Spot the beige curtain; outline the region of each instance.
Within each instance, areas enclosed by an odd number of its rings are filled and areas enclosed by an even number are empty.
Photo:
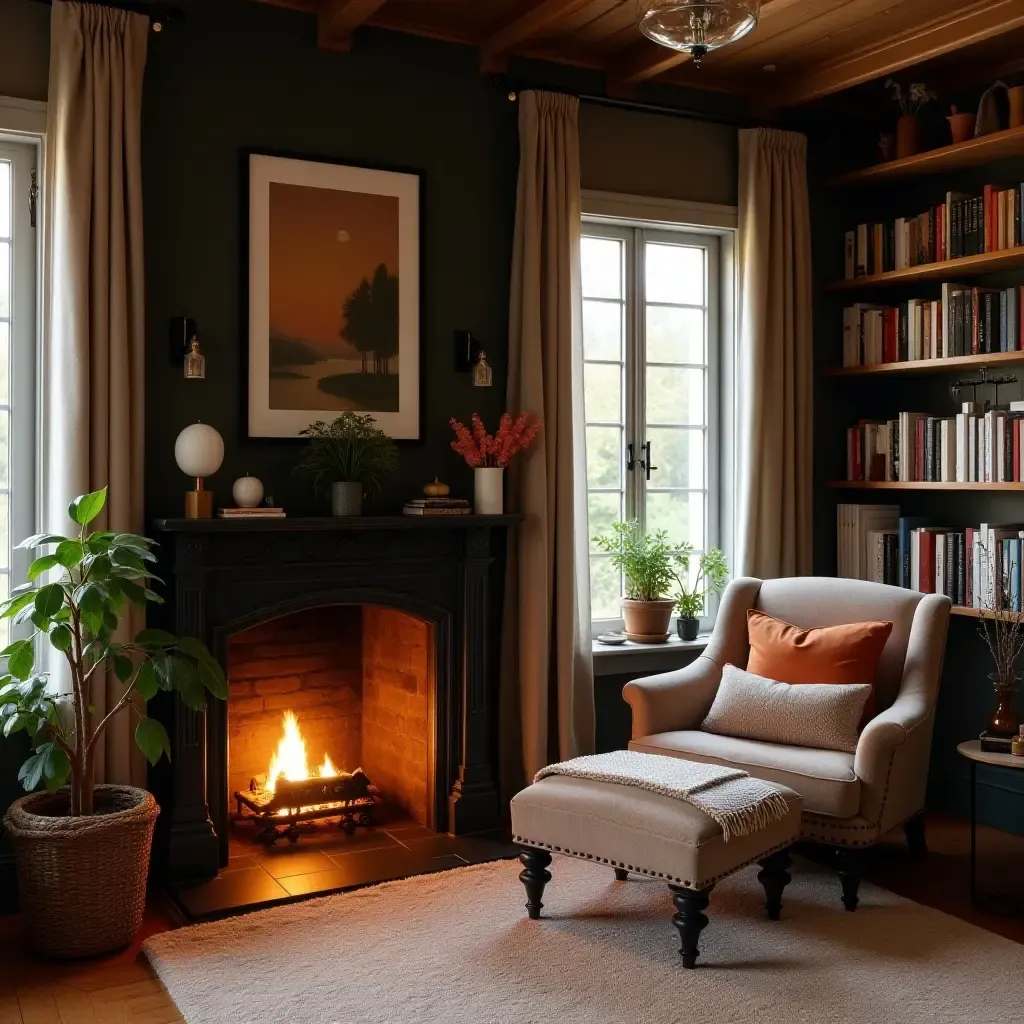
[[[537,445],[508,474],[509,509],[525,514],[525,521],[510,540],[503,635],[503,780],[512,793],[547,763],[593,751],[594,709],[590,624],[588,542],[582,388],[582,306],[580,276],[580,210],[578,98],[530,91],[521,94],[519,116],[520,154],[510,305],[508,409],[538,414],[545,424]]]
[[[765,578],[810,574],[812,566],[812,281],[809,207],[806,164],[806,137],[772,129],[752,129],[739,132],[739,293],[740,299],[737,371],[738,573]]]
[[[48,294],[42,357],[42,508],[44,527],[62,532],[69,528],[66,507],[75,495],[109,485],[105,528],[137,532],[143,528],[144,400],[144,290],[140,132],[142,87],[148,37],[148,18],[96,5],[54,1],[52,10],[45,191],[47,203]],[[132,739],[135,722],[125,713],[107,729],[104,755],[97,758],[98,781],[143,783],[146,775]],[[101,717],[120,695],[120,684],[112,677],[93,686],[95,714]],[[125,634],[139,624],[128,622]]]

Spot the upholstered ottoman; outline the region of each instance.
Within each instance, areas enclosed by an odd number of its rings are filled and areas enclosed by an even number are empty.
[[[721,824],[685,800],[615,782],[554,775],[536,781],[513,798],[511,806],[513,840],[522,847],[520,878],[526,889],[529,918],[539,919],[544,888],[551,879],[552,852],[608,865],[623,882],[631,872],[666,880],[677,911],[672,920],[679,932],[684,966],[692,969],[699,954],[698,939],[709,918],[704,915],[712,888],[719,880],[756,861],[762,865],[758,877],[766,892],[767,917],[775,921],[780,915],[783,890],[790,880],[788,848],[799,838],[802,797],[785,787],[767,783],[785,802],[778,817],[743,835],[732,834],[726,842]]]

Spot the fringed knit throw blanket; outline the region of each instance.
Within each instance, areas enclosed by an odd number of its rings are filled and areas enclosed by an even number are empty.
[[[724,841],[728,842],[731,836],[753,834],[788,814],[788,805],[776,787],[750,776],[742,770],[666,756],[629,751],[615,751],[605,754],[585,756],[547,766],[537,773],[534,782],[551,775],[561,775],[634,787],[685,801],[712,818],[722,829]]]

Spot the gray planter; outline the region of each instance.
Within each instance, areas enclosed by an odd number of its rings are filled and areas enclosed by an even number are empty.
[[[362,484],[357,482],[334,482],[331,487],[332,515],[337,516],[360,516],[362,512]]]

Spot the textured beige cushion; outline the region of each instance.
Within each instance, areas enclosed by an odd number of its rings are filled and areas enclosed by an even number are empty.
[[[776,743],[853,753],[857,748],[858,728],[865,705],[873,690],[869,684],[791,684],[770,680],[727,664],[712,706],[701,726],[703,730],[720,735],[733,736]]]
[[[778,787],[789,808],[788,815],[757,832],[723,841],[721,829],[712,819],[684,801],[627,786],[562,776],[550,776],[524,789],[511,802],[512,831],[515,841],[642,873],[688,888],[703,889],[735,870],[795,841],[799,833],[802,801],[794,791]]]
[[[803,798],[805,811],[840,818],[849,818],[857,813],[861,803],[861,782],[854,772],[854,755],[848,753],[774,744],[732,737],[720,736],[695,730],[680,730],[641,737],[628,744],[631,750],[740,767],[755,777],[779,784],[797,792]]]

